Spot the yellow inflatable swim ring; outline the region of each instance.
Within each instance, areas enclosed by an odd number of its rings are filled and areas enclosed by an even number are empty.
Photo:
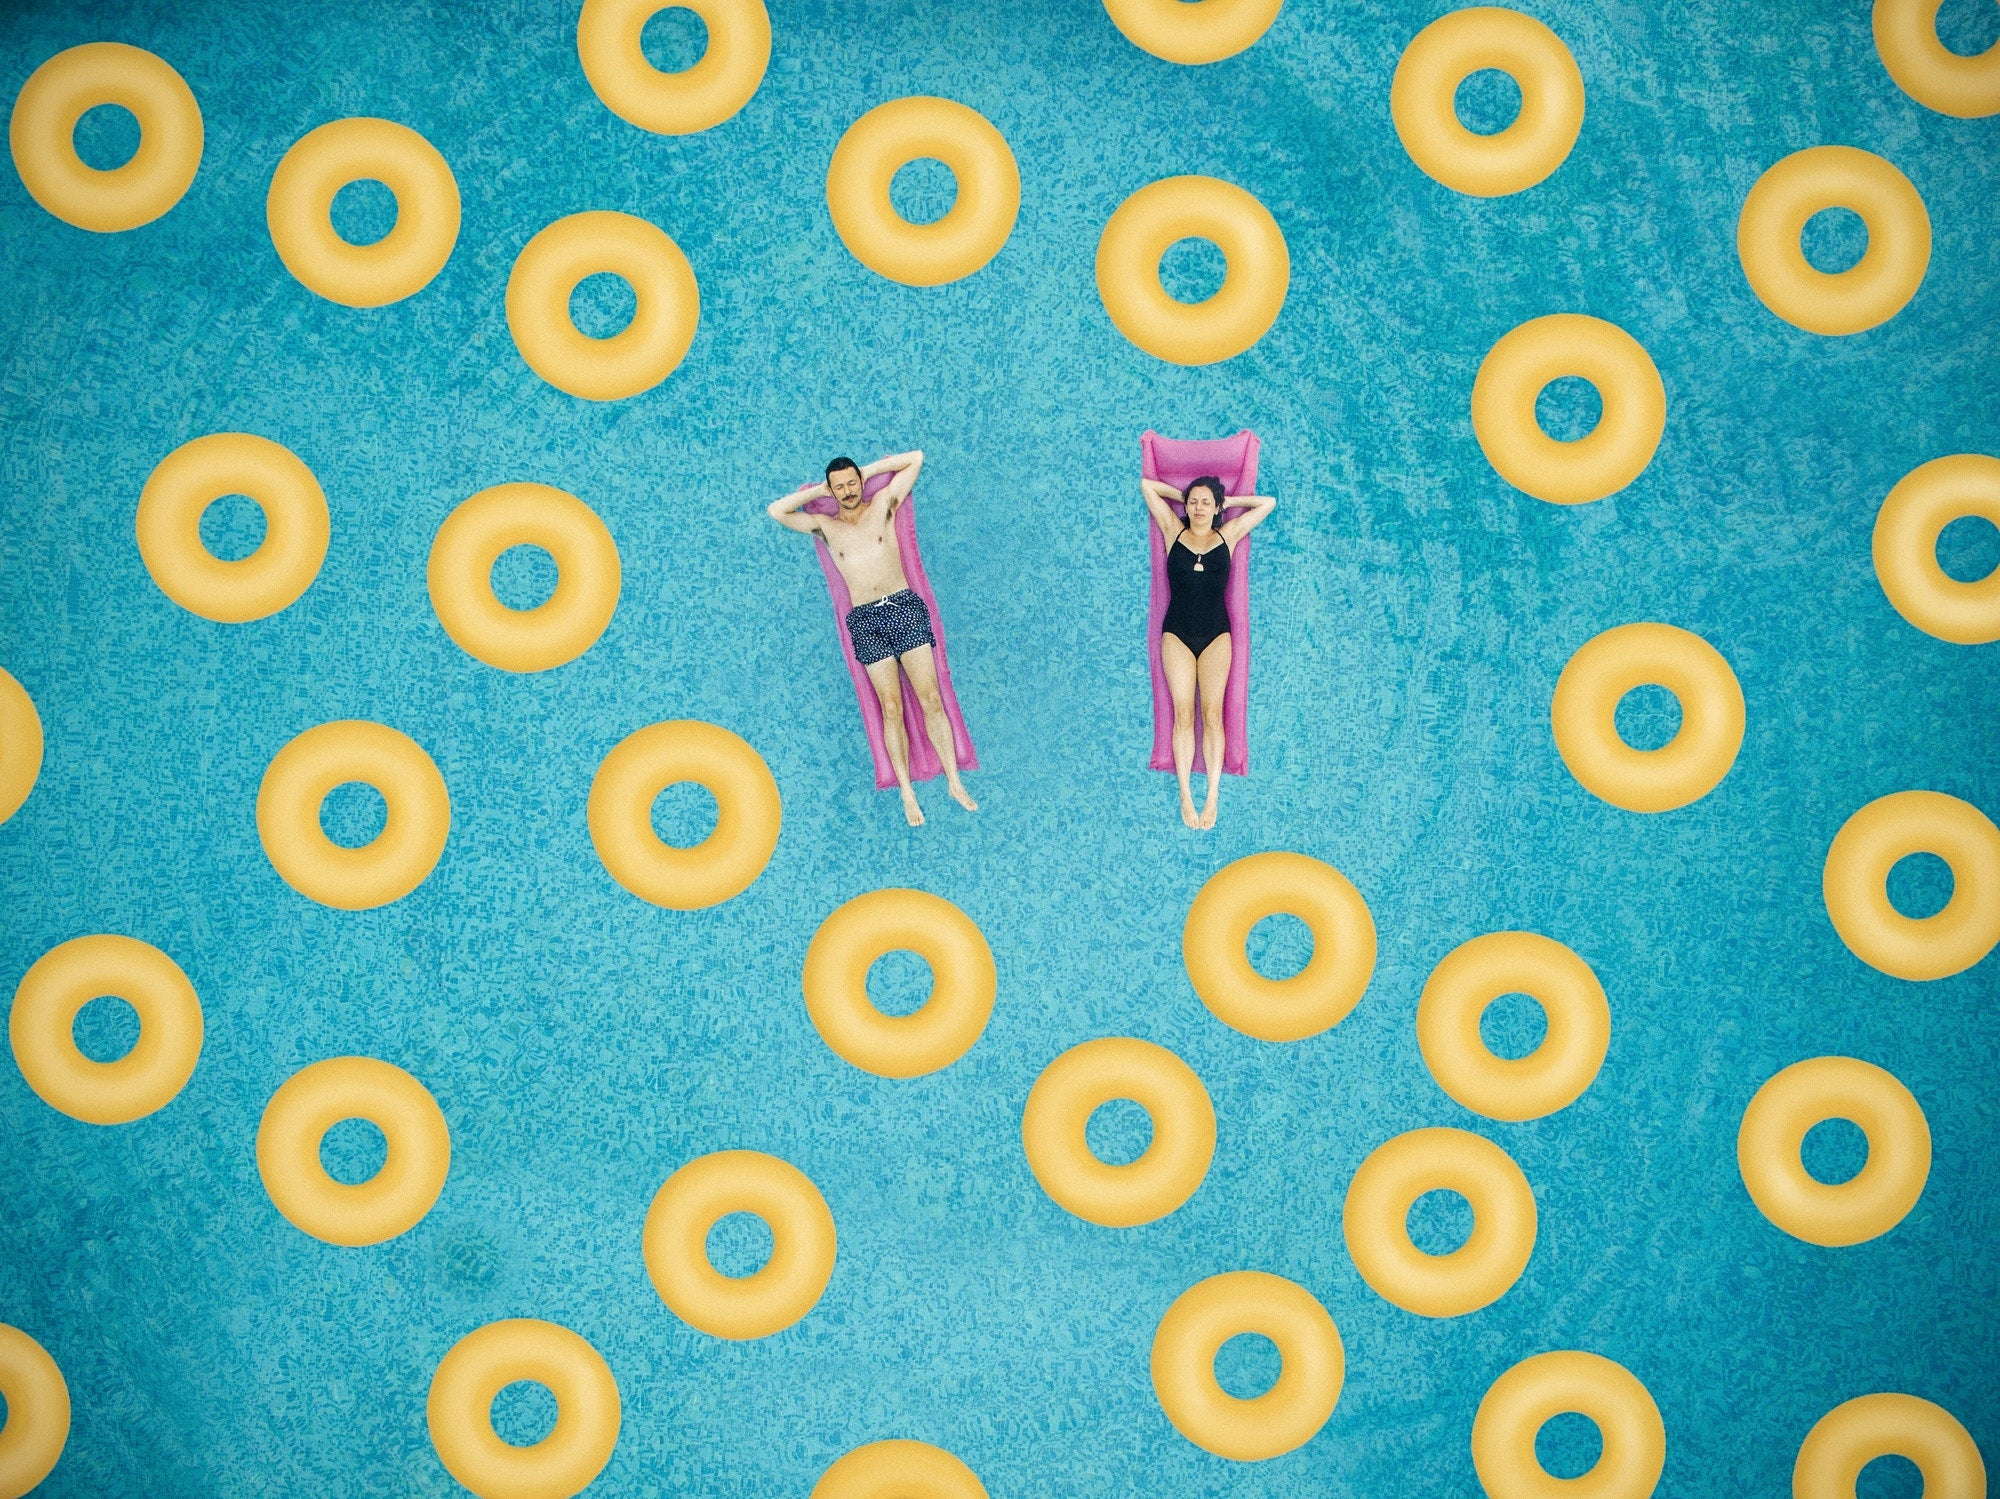
[[[125,1123],[150,1115],[173,1101],[192,1075],[203,1043],[203,1017],[199,998],[183,971],[160,949],[129,937],[106,934],[74,938],[48,951],[27,970],[15,992],[9,1027],[13,1052],[25,1080],[46,1103],[75,1119],[105,1125]],[[112,1062],[92,1062],[76,1046],[72,1026],[83,1006],[101,995],[123,999],[138,1013],[139,1036],[129,1053]]]
[[[886,888],[851,899],[827,917],[810,941],[803,966],[802,991],[810,1020],[827,1045],[847,1062],[878,1077],[910,1078],[938,1071],[959,1059],[979,1039],[990,1017],[997,992],[997,974],[990,947],[974,921],[949,901],[923,891]],[[911,951],[924,959],[933,973],[933,990],[923,1006],[907,1016],[885,1016],[868,998],[866,979],[873,962],[891,951]]]
[[[291,147],[274,173],[267,197],[267,223],[273,244],[285,266],[301,284],[326,299],[350,307],[378,307],[408,298],[430,283],[448,261],[460,230],[461,206],[455,179],[446,161],[420,133],[392,121],[365,117],[339,120],[315,128]],[[364,180],[380,182],[392,191],[397,205],[395,224],[386,236],[369,244],[352,244],[334,229],[330,215],[335,196],[347,185]]]
[[[812,1491],[811,1499],[987,1499],[987,1490],[970,1468],[952,1453],[926,1443],[910,1440],[886,1440],[866,1444],[847,1453],[828,1468]]]
[[[1747,716],[1741,689],[1725,658],[1699,636],[1659,622],[1618,626],[1595,637],[1576,652],[1559,677],[1551,703],[1552,731],[1560,756],[1581,785],[1606,802],[1629,811],[1655,814],[1688,805],[1714,789],[1728,775],[1740,748]],[[1641,684],[1665,687],[1679,702],[1682,722],[1673,739],[1656,750],[1635,750],[1618,735],[1615,716],[1619,701]]]
[[[355,1247],[383,1242],[410,1230],[428,1213],[444,1187],[450,1163],[450,1137],[446,1120],[431,1094],[410,1073],[381,1060],[352,1056],[319,1061],[294,1074],[273,1094],[262,1116],[255,1149],[259,1173],[275,1207],[297,1228],[327,1243]],[[377,1125],[387,1141],[386,1159],[377,1174],[362,1183],[343,1184],[326,1173],[319,1154],[323,1137],[338,1122],[359,1118]]]
[[[847,130],[836,147],[827,173],[827,200],[836,232],[857,260],[884,277],[910,286],[935,286],[966,278],[986,265],[1006,243],[1017,218],[1020,196],[1019,170],[1003,135],[977,111],[948,99],[917,96],[889,101],[867,112]],[[956,178],[957,194],[951,210],[933,223],[912,224],[895,211],[889,189],[898,169],[920,158],[942,161]]]
[[[634,396],[662,382],[690,350],[699,323],[700,295],[694,272],[676,242],[650,222],[622,213],[592,210],[563,218],[534,235],[517,258],[508,282],[505,305],[509,329],[525,362],[546,382],[579,398],[609,402]],[[631,286],[637,303],[633,319],[623,330],[606,338],[592,338],[577,329],[570,315],[570,295],[585,278],[602,272],[618,276]]]
[[[1664,1467],[1666,1435],[1659,1409],[1645,1386],[1620,1363],[1583,1351],[1554,1351],[1527,1358],[1499,1376],[1482,1399],[1473,1424],[1471,1446],[1475,1470],[1488,1499],[1549,1499],[1559,1493],[1592,1499],[1647,1499],[1654,1493]],[[1602,1443],[1600,1457],[1588,1472],[1571,1479],[1556,1479],[1541,1466],[1534,1447],[1542,1424],[1565,1412],[1586,1415],[1598,1428]]]
[[[1931,1163],[1932,1141],[1921,1106],[1900,1081],[1883,1069],[1850,1057],[1826,1056],[1790,1065],[1768,1080],[1750,1101],[1738,1131],[1737,1156],[1742,1179],[1757,1208],[1775,1225],[1798,1239],[1828,1247],[1848,1246],[1881,1236],[1900,1223],[1921,1197]],[[1855,1122],[1867,1138],[1867,1158],[1862,1170],[1847,1182],[1830,1185],[1811,1177],[1801,1162],[1804,1137],[1819,1123],[1836,1118]]]
[[[618,602],[622,574],[616,543],[599,517],[578,498],[545,484],[518,482],[487,488],[461,503],[441,525],[430,552],[427,575],[431,601],[442,626],[465,651],[486,664],[517,673],[542,671],[567,663],[587,651],[607,628]],[[502,604],[492,591],[491,572],[501,553],[520,545],[540,547],[555,559],[559,580],[550,598],[535,608],[517,611]]]
[[[754,1151],[732,1150],[706,1155],[680,1168],[658,1189],[646,1217],[642,1252],[653,1286],[667,1306],[687,1324],[718,1338],[745,1340],[769,1336],[795,1324],[814,1309],[830,1280],[837,1252],[836,1224],[821,1193],[804,1173],[781,1159]],[[728,1277],[715,1269],[705,1249],[709,1233],[722,1218],[740,1212],[755,1214],[770,1228],[773,1244],[769,1259],[758,1271],[744,1277]]]
[[[1290,265],[1287,246],[1277,222],[1254,196],[1233,184],[1203,176],[1179,176],[1143,186],[1116,209],[1102,232],[1096,258],[1096,277],[1101,300],[1114,325],[1134,345],[1160,359],[1184,365],[1205,365],[1232,358],[1254,346],[1276,321],[1288,293]],[[1197,304],[1182,303],[1165,292],[1158,269],[1166,250],[1184,238],[1204,238],[1220,248],[1227,264],[1223,284],[1214,295]]]
[[[481,1499],[567,1499],[587,1487],[610,1460],[623,1416],[618,1388],[609,1367],[589,1342],[566,1328],[538,1319],[510,1319],[487,1324],[464,1337],[442,1359],[433,1377],[427,1401],[427,1423],[435,1451],[455,1480]],[[554,1427],[540,1442],[524,1447],[510,1445],[493,1430],[490,1414],[494,1398],[506,1385],[523,1380],[540,1383],[554,1395],[558,1408]]]
[[[1928,791],[1905,791],[1877,799],[1850,816],[1830,845],[1823,873],[1823,894],[1829,917],[1845,945],[1868,965],[1899,978],[1921,982],[1948,977],[1979,963],[2000,939],[2000,831],[1978,808],[1951,796]],[[1942,910],[1927,918],[1904,917],[1889,900],[1886,885],[1889,871],[1900,859],[1919,852],[1931,853],[1949,864],[1954,882],[1951,897]]]
[[[1279,14],[1283,0],[1105,0],[1105,9],[1120,32],[1136,46],[1166,61],[1189,66],[1218,62],[1246,50],[1262,37]]]
[[[0,668],[0,824],[4,824],[24,804],[36,784],[44,755],[44,736],[39,714],[26,689],[8,672]]]
[[[450,802],[445,782],[430,757],[410,737],[379,723],[351,720],[322,724],[300,734],[275,755],[261,782],[256,811],[259,838],[275,870],[294,890],[322,904],[346,910],[369,909],[390,903],[414,891],[428,876],[443,852],[450,826]],[[324,799],[336,786],[361,782],[380,792],[388,807],[382,832],[366,845],[348,849],[328,839],[319,820]]]
[[[1529,1262],[1536,1238],[1537,1212],[1532,1189],[1519,1167],[1503,1149],[1483,1137],[1456,1129],[1427,1127],[1398,1136],[1372,1151],[1354,1174],[1343,1207],[1343,1230],[1350,1255],[1363,1279],[1384,1299],[1418,1315],[1440,1318],[1464,1315],[1490,1304],[1512,1287]],[[1407,1217],[1418,1197],[1440,1189],[1466,1197],[1474,1213],[1473,1233],[1457,1251],[1434,1256],[1418,1249],[1408,1234]]]
[[[1160,1320],[1151,1349],[1151,1375],[1158,1400],[1173,1425],[1192,1443],[1220,1456],[1245,1463],[1273,1458],[1304,1445],[1325,1425],[1337,1403],[1344,1379],[1344,1349],[1334,1321],[1310,1291],[1292,1281],[1261,1271],[1237,1271],[1211,1277],[1184,1291]],[[1279,1379],[1262,1395],[1248,1399],[1233,1397],[1219,1385],[1213,1367],[1222,1344],[1245,1332],[1261,1335],[1276,1345],[1282,1358]]]
[[[196,438],[176,449],[156,466],[141,492],[136,519],[137,542],[149,575],[171,600],[198,616],[222,623],[242,623],[274,615],[298,599],[315,580],[329,546],[330,518],[324,493],[312,472],[291,450],[266,439],[245,433],[218,433]],[[222,561],[208,551],[200,536],[200,519],[213,500],[239,493],[256,502],[266,521],[265,537],[254,552],[236,561]]]
[[[71,1419],[70,1395],[58,1365],[35,1339],[15,1327],[0,1324],[0,1399],[5,1399],[5,1421],[0,1426],[0,1499],[19,1499],[32,1491],[53,1470],[65,1447]]]
[[[1596,1078],[1608,1050],[1612,1021],[1604,990],[1589,965],[1565,945],[1531,932],[1499,932],[1472,938],[1441,960],[1424,988],[1417,1011],[1417,1038],[1426,1064],[1444,1092],[1467,1108],[1496,1120],[1523,1121],[1546,1116],[1577,1100]],[[1503,1060],[1487,1049],[1480,1032],[1481,1016],[1497,998],[1512,993],[1526,993],[1543,1009],[1547,1022],[1544,1039],[1529,1055]]]
[[[197,172],[203,148],[203,124],[199,106],[182,77],[157,55],[121,43],[97,42],[68,49],[39,66],[20,90],[10,122],[10,147],[23,184],[42,207],[75,227],[102,233],[133,229],[163,216],[182,198]],[[103,172],[83,164],[74,147],[74,130],[84,113],[103,104],[126,108],[139,121],[140,145],[130,161]]]
[[[1806,331],[1832,336],[1859,333],[1889,320],[1913,298],[1926,273],[1932,246],[1932,231],[1923,200],[1909,180],[1891,163],[1869,152],[1842,146],[1817,146],[1789,155],[1766,171],[1745,200],[1738,226],[1738,255],[1753,292],[1774,314]],[[1833,206],[1849,209],[1865,220],[1868,246],[1861,260],[1845,272],[1825,273],[1813,268],[1801,249],[1801,231],[1814,215]]]
[[[1211,1162],[1217,1136],[1212,1103],[1198,1076],[1172,1051],[1135,1038],[1102,1038],[1072,1048],[1049,1065],[1031,1089],[1024,1111],[1022,1130],[1027,1159],[1039,1183],[1055,1202],[1076,1216],[1104,1226],[1127,1227],[1154,1221],[1176,1211],[1199,1187]],[[1089,1149],[1085,1128],[1094,1110],[1113,1099],[1131,1100],[1145,1110],[1152,1124],[1152,1139],[1143,1154],[1126,1165],[1107,1165]]]
[[[2000,43],[1975,56],[1962,56],[1949,51],[1939,40],[1936,23],[1942,0],[1874,0],[1872,24],[1877,51],[1895,83],[1914,100],[1935,111],[1960,118],[1980,118],[2000,113]]]
[[[1880,509],[1873,533],[1873,558],[1878,579],[1893,608],[1912,625],[1938,638],[1958,644],[1985,644],[2000,639],[2000,569],[1970,583],[1949,577],[1938,564],[1936,546],[1943,529],[1956,519],[1976,515],[2000,526],[2000,459],[1978,454],[1958,454],[1929,461],[1911,472],[1892,489]]]
[[[593,780],[586,811],[590,837],[607,871],[625,889],[656,906],[692,911],[719,904],[749,889],[768,864],[780,836],[782,809],[778,786],[757,750],[729,730],[698,721],[669,721],[633,731],[606,755]],[[650,816],[654,801],[667,786],[687,782],[699,783],[713,795],[719,811],[715,828],[705,840],[687,849],[668,845],[655,834]]]
[[[1372,976],[1377,952],[1376,930],[1366,902],[1348,880],[1329,865],[1293,852],[1266,852],[1235,861],[1210,878],[1192,902],[1183,932],[1184,959],[1194,991],[1217,1018],[1240,1032],[1270,1042],[1296,1041],[1318,1034],[1339,1022],[1361,998]],[[1276,914],[1292,915],[1305,923],[1314,939],[1312,957],[1300,972],[1282,981],[1266,978],[1251,965],[1246,948],[1250,932],[1261,920]]]
[[[1391,89],[1391,119],[1406,150],[1419,169],[1448,188],[1473,196],[1494,197],[1520,192],[1544,180],[1564,162],[1578,138],[1585,113],[1585,82],[1570,51],[1556,34],[1538,20],[1514,10],[1481,5],[1455,12],[1430,23],[1411,41],[1398,64]],[[1507,128],[1487,136],[1468,130],[1457,115],[1456,94],[1470,75],[1488,68],[1504,72],[1520,87],[1520,112]]]
[[[1555,314],[1534,319],[1506,333],[1487,354],[1474,381],[1471,410],[1475,436],[1492,467],[1510,484],[1535,498],[1558,504],[1588,503],[1611,496],[1630,485],[1649,465],[1665,428],[1666,398],[1662,380],[1644,347],[1616,325],[1580,314]],[[1603,406],[1599,422],[1587,435],[1569,442],[1551,438],[1535,416],[1538,397],[1547,384],[1564,377],[1584,378],[1597,390]]]
[[[577,26],[577,50],[587,81],[604,105],[629,123],[660,135],[695,134],[725,122],[742,109],[755,94],[766,72],[773,42],[769,17],[762,0],[585,0]],[[667,74],[653,67],[640,44],[645,26],[653,15],[672,7],[693,11],[705,25],[708,39],[702,57],[687,70]]]
[[[1896,1455],[1909,1459],[1921,1471],[1923,1499],[1985,1499],[1987,1488],[1985,1468],[1978,1447],[1964,1427],[1949,1412],[1930,1402],[1906,1394],[1878,1393],[1847,1401],[1820,1419],[1808,1433],[1795,1462],[1792,1499],[1854,1499],[1859,1472],[1878,1457]]]

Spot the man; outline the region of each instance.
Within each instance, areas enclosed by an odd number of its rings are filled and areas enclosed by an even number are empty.
[[[866,668],[882,709],[885,747],[899,785],[907,822],[915,828],[925,822],[909,774],[909,741],[899,671],[907,674],[918,700],[925,730],[943,765],[950,796],[969,812],[979,810],[960,780],[952,725],[944,709],[936,672],[932,623],[923,599],[908,586],[893,525],[894,514],[909,495],[924,462],[921,450],[880,459],[863,469],[848,457],[837,458],[826,467],[826,479],[772,502],[767,511],[777,523],[802,534],[819,536],[826,544],[847,587],[853,605],[845,620],[857,658]],[[896,475],[871,504],[864,499],[864,481],[885,472]],[[829,496],[839,508],[831,515],[807,513],[803,506]]]

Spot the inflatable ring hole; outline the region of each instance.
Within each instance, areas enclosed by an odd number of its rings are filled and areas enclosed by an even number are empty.
[[[724,1215],[711,1227],[705,1241],[705,1252],[710,1265],[720,1275],[737,1280],[745,1279],[758,1273],[768,1264],[775,1249],[775,1239],[769,1224],[754,1212],[738,1211]]]
[[[89,999],[79,1010],[72,1023],[71,1032],[76,1049],[90,1062],[102,1065],[118,1062],[127,1056],[139,1042],[141,1023],[137,1010],[124,997],[106,994]]]
[[[570,319],[577,331],[585,337],[602,341],[616,337],[630,327],[638,312],[637,294],[633,284],[614,272],[602,271],[585,276],[571,289],[568,305]]]
[[[1925,920],[1940,914],[1949,903],[1955,889],[1955,880],[1949,863],[1935,853],[1920,850],[1901,857],[1891,866],[1885,883],[1887,898],[1898,914],[1910,920]]]
[[[379,243],[393,231],[398,220],[399,204],[392,189],[387,184],[373,178],[359,178],[344,184],[334,195],[329,210],[329,217],[334,233],[349,245],[362,248]]]
[[[1808,1175],[1824,1186],[1840,1186],[1854,1179],[1866,1167],[1869,1151],[1866,1133],[1852,1120],[1834,1116],[1818,1121],[1806,1133],[1800,1147],[1801,1163]]]
[[[935,972],[922,954],[906,949],[894,949],[881,955],[869,966],[865,986],[869,1003],[882,1014],[895,1019],[915,1014],[928,1003],[935,989]]]
[[[248,559],[261,549],[269,533],[269,520],[262,506],[252,498],[241,494],[227,494],[210,501],[199,514],[198,528],[201,546],[218,562],[235,563]]]
[[[1413,1246],[1422,1253],[1436,1258],[1457,1253],[1471,1238],[1475,1225],[1473,1204],[1462,1193],[1446,1188],[1438,1188],[1421,1193],[1411,1205],[1406,1218],[1406,1231]]]
[[[1614,727],[1619,738],[1632,750],[1648,753],[1665,748],[1679,735],[1684,715],[1680,700],[1670,689],[1654,683],[1641,683],[1624,694],[1614,707]]]
[[[1987,517],[1978,515],[1962,515],[1948,522],[1939,533],[1935,549],[1938,566],[1951,581],[1962,584],[1976,584],[1986,582],[2000,573],[2000,527]]]
[[[1089,1114],[1085,1127],[1085,1142],[1090,1154],[1105,1166],[1120,1167],[1129,1165],[1141,1159],[1151,1147],[1155,1136],[1154,1120],[1142,1105],[1132,1099],[1112,1098],[1101,1104]]]
[[[318,1149],[321,1169],[336,1182],[345,1186],[357,1186],[372,1180],[380,1174],[387,1162],[388,1140],[380,1126],[370,1119],[351,1117],[336,1121],[321,1138]]]
[[[532,612],[548,603],[556,591],[560,578],[559,563],[545,547],[531,542],[524,542],[506,548],[494,560],[490,574],[490,586],[495,598],[503,607],[518,613]]]
[[[692,8],[681,5],[668,5],[650,16],[641,28],[640,49],[647,63],[661,73],[670,75],[684,73],[696,66],[709,51],[710,31],[702,17]]]
[[[1214,1366],[1216,1382],[1227,1395],[1239,1400],[1254,1400],[1267,1394],[1276,1384],[1282,1373],[1282,1354],[1275,1342],[1258,1332],[1241,1332],[1227,1339],[1216,1352]]]
[[[653,800],[649,816],[654,835],[670,847],[683,850],[697,848],[714,833],[720,819],[720,810],[713,791],[707,786],[697,781],[677,781],[665,786]]]
[[[1544,1422],[1536,1432],[1534,1447],[1536,1461],[1549,1477],[1560,1482],[1578,1480],[1592,1472],[1601,1460],[1604,1446],[1602,1428],[1589,1416],[1580,1412],[1559,1412]]]
[[[1189,306],[1203,305],[1221,292],[1228,270],[1228,263],[1222,248],[1211,240],[1198,236],[1190,236],[1176,241],[1163,253],[1159,267],[1159,277],[1163,290],[1176,302]]]
[[[1497,996],[1482,1009],[1479,1021],[1480,1040],[1489,1052],[1504,1061],[1518,1061],[1533,1055],[1546,1042],[1548,1031],[1548,1014],[1541,1003],[1526,993],[1514,992]]]
[[[1600,424],[1603,414],[1603,397],[1597,387],[1582,376],[1566,375],[1551,381],[1538,392],[1535,400],[1534,413],[1536,424],[1546,436],[1557,442],[1576,442],[1587,438]]]
[[[1454,113],[1465,129],[1478,136],[1495,136],[1512,126],[1519,117],[1524,98],[1519,82],[1509,73],[1497,68],[1483,68],[1468,74],[1460,83],[1454,93]]]
[[[1315,949],[1312,928],[1299,917],[1288,912],[1277,912],[1260,919],[1251,929],[1246,942],[1246,955],[1251,966],[1261,978],[1274,982],[1284,982],[1294,978],[1311,964]]]
[[[344,849],[363,849],[374,843],[387,828],[388,804],[381,791],[367,782],[349,781],[336,785],[322,800],[319,811],[320,829],[331,842]]]
[[[947,163],[932,157],[917,157],[898,168],[890,182],[890,202],[896,215],[912,226],[925,226],[942,220],[956,204],[959,194],[958,179]]]
[[[1926,1489],[1922,1471],[1915,1462],[1902,1454],[1890,1453],[1874,1458],[1863,1467],[1856,1478],[1854,1487],[1856,1499],[1923,1499]]]
[[[494,1396],[489,1417],[495,1435],[503,1442],[514,1448],[533,1447],[546,1440],[553,1432],[559,1413],[559,1404],[553,1391],[537,1380],[522,1378],[503,1386]]]
[[[1934,21],[1938,42],[1946,51],[1958,57],[1969,59],[1979,57],[2000,45],[2000,10],[1989,0],[1943,0]]]
[[[81,116],[74,127],[73,140],[76,155],[85,166],[95,171],[110,172],[124,167],[137,155],[141,142],[141,128],[136,115],[120,104],[103,103],[92,107]]]
[[[1851,209],[1836,205],[1821,210],[1810,217],[1801,231],[1800,249],[1807,262],[1814,270],[1827,275],[1844,274],[1860,264],[1869,247],[1869,234],[1866,221]]]

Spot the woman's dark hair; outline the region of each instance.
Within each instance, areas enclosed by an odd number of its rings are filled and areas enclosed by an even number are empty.
[[[851,457],[837,457],[827,465],[825,473],[826,479],[830,486],[831,476],[836,472],[848,469],[854,469],[859,475],[860,467]]]
[[[1209,488],[1219,516],[1226,499],[1226,494],[1222,481],[1217,476],[1202,476],[1191,481],[1183,491],[1183,502],[1198,488]]]

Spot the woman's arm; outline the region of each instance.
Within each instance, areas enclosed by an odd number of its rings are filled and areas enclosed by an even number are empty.
[[[806,513],[802,507],[814,500],[831,495],[825,484],[821,481],[804,487],[771,503],[767,508],[767,514],[780,525],[803,534],[813,534],[819,530],[819,517]]]
[[[1243,506],[1247,508],[1220,528],[1225,542],[1233,546],[1271,514],[1275,506],[1275,498],[1263,496],[1234,496],[1225,501],[1225,506]]]
[[[1184,526],[1184,522],[1172,507],[1184,499],[1183,492],[1160,481],[1141,478],[1141,484],[1147,507],[1169,545]]]

